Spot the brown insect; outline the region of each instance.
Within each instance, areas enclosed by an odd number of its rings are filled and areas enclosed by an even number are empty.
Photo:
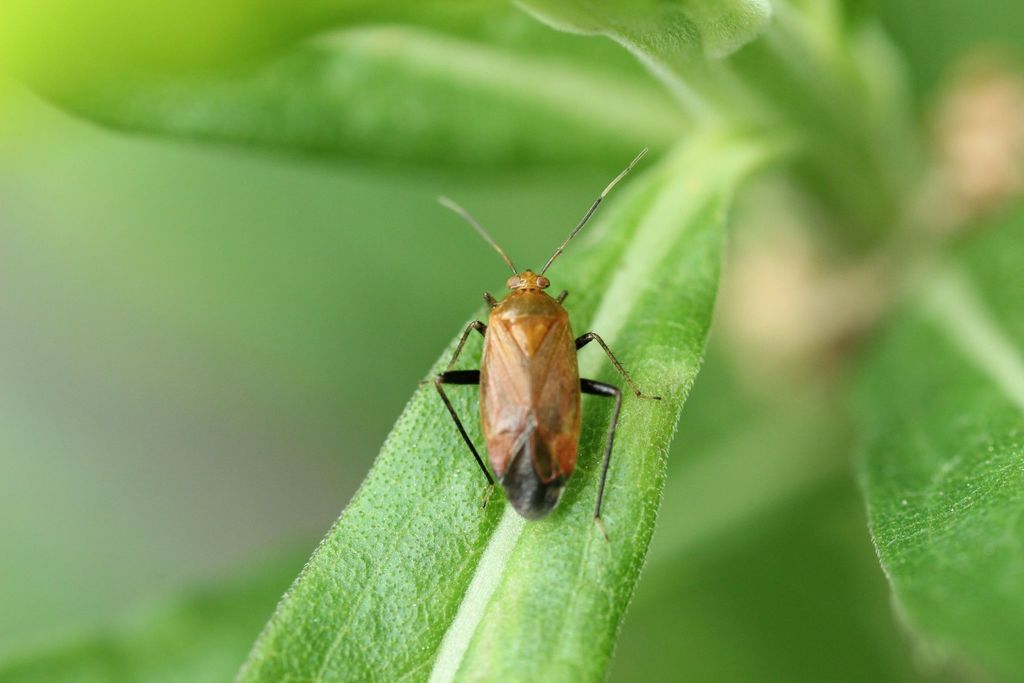
[[[642,393],[599,335],[591,331],[574,339],[566,310],[562,305],[569,292],[563,290],[556,299],[544,292],[551,284],[544,274],[570,241],[582,229],[611,190],[647,152],[646,148],[606,187],[538,274],[528,269],[519,272],[502,248],[467,211],[443,196],[438,201],[464,218],[496,249],[514,274],[507,282],[509,293],[501,302],[485,291],[484,298],[490,309],[487,325],[475,320],[465,330],[446,369],[434,379],[435,387],[489,484],[483,503],[485,507],[495,483],[443,389],[443,384],[480,385],[480,414],[490,463],[515,511],[529,520],[543,517],[555,507],[576,464],[581,422],[581,392],[615,399],[593,519],[607,538],[600,514],[614,438],[623,395],[617,386],[579,377],[576,352],[591,341],[596,341],[637,397],[659,399]],[[452,370],[466,342],[474,330],[485,337],[480,370]]]

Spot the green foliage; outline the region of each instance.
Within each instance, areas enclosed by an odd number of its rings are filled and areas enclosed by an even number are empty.
[[[771,14],[771,4],[765,0],[728,0],[724,2],[712,2],[708,0],[678,0],[671,2],[613,0],[597,3],[579,1],[525,0],[522,4],[547,23],[560,30],[607,36],[638,54],[656,61],[670,69],[703,57],[718,58],[727,56],[755,38],[763,31]]]
[[[87,86],[60,100],[88,117],[122,129],[326,156],[450,164],[566,162],[627,158],[645,145],[665,149],[686,129],[679,114],[651,82],[601,70],[580,61],[532,56],[464,37],[412,27],[377,27],[339,31],[297,45],[279,57],[230,69],[199,73],[93,79]]]
[[[517,5],[362,1],[182,3],[145,9],[107,0],[84,9],[67,0],[13,4],[0,7],[0,63],[46,97],[82,117],[122,130],[331,159],[469,169],[608,164],[648,145],[658,163],[630,180],[552,273],[555,288],[569,288],[573,326],[602,333],[642,385],[665,402],[625,401],[606,501],[607,543],[590,519],[610,406],[587,398],[580,464],[560,507],[544,521],[525,523],[498,494],[481,510],[482,479],[429,385],[414,394],[358,493],[278,605],[238,675],[241,683],[289,680],[596,680],[604,678],[654,530],[676,424],[702,360],[717,290],[727,208],[752,169],[778,161],[814,207],[825,253],[890,265],[894,252],[920,264],[933,245],[907,243],[900,231],[916,211],[925,170],[912,101],[963,46],[960,13],[943,2],[935,6],[936,28],[908,42],[921,78],[912,83],[870,3],[829,0],[642,0],[521,0]],[[860,471],[876,548],[906,626],[928,649],[1015,681],[1024,675],[1024,560],[1019,543],[1023,497],[1024,321],[1022,310],[1024,213],[910,273],[886,272],[890,299],[913,278],[911,300],[887,322],[859,376],[856,407],[864,452]],[[916,675],[876,600],[860,611],[857,595],[876,595],[840,455],[849,446],[841,408],[789,377],[770,384],[778,399],[751,398],[732,385],[719,405],[687,425],[689,462],[679,467],[649,582],[652,597],[637,604],[637,636],[624,640],[629,659],[614,670],[625,679],[654,679],[669,661],[693,678],[821,679],[903,680]],[[266,606],[267,582],[187,599],[143,624],[0,667],[3,680],[212,680],[232,671]],[[475,390],[452,390],[456,406],[479,443]],[[615,379],[602,357],[588,350],[580,366],[585,375]],[[890,6],[882,15],[912,33],[924,23]],[[674,647],[684,631],[705,653]],[[701,603],[695,585],[730,598]],[[288,310],[293,290],[267,295]],[[977,22],[972,31],[1000,35],[1002,27]],[[479,340],[473,338],[465,364],[479,362]],[[995,18],[1018,16],[1001,2]],[[670,597],[694,611],[666,609]],[[796,594],[772,591],[788,579]],[[409,239],[432,249],[432,235]],[[347,271],[336,282],[363,281]],[[794,639],[810,651],[786,650]]]
[[[610,673],[611,681],[682,680],[713,681],[890,681],[903,683],[925,679],[905,655],[896,623],[891,618],[886,586],[864,530],[864,512],[849,474],[850,435],[842,405],[825,379],[794,374],[778,378],[767,388],[738,373],[733,360],[712,342],[704,368],[683,413],[670,462],[663,503],[644,574],[629,610]]]
[[[259,628],[302,559],[265,565],[254,575],[196,590],[150,612],[138,615],[108,633],[84,638],[50,650],[15,656],[0,664],[0,679],[8,683],[107,683],[114,681],[177,683],[214,683],[231,679],[251,642],[252,633]]]
[[[972,240],[926,273],[909,305],[892,323],[866,367],[858,396],[858,407],[865,440],[862,475],[877,551],[906,621],[940,651],[969,655],[1013,681],[1024,675],[1019,636],[1024,630],[1024,559],[1019,522],[1024,511],[1024,389],[1024,311],[1019,302],[1024,285],[1024,212]]]
[[[900,66],[873,22],[862,20],[844,22],[830,3],[801,3],[775,11],[767,0],[580,3],[532,0],[520,6],[561,31],[606,36],[627,49],[651,74],[623,67],[621,58],[581,44],[582,38],[551,33],[519,12],[487,5],[468,8],[444,2],[416,6],[352,3],[307,6],[253,43],[263,47],[226,58],[234,41],[252,37],[250,9],[240,8],[214,15],[204,36],[225,35],[223,52],[215,41],[191,43],[182,64],[152,64],[134,41],[111,39],[112,55],[102,68],[27,72],[29,82],[56,102],[95,121],[125,130],[324,156],[436,165],[522,164],[619,159],[641,146],[665,150],[702,120],[723,122],[789,141],[795,166],[832,209],[839,239],[862,246],[876,242],[901,215],[902,200],[917,172],[916,136],[910,127]],[[186,30],[189,21],[174,13],[173,30]],[[32,26],[49,26],[29,11]],[[58,26],[78,15],[69,9]],[[168,20],[159,11],[145,21]]]
[[[585,246],[580,244],[551,272],[555,285],[573,291],[573,329],[597,329],[621,354],[639,384],[663,395],[663,402],[625,401],[606,501],[605,521],[612,541],[607,543],[591,520],[598,464],[607,426],[607,405],[597,399],[584,402],[588,421],[581,440],[581,461],[559,508],[548,519],[528,525],[496,496],[484,512],[478,508],[483,489],[480,475],[431,387],[421,389],[406,409],[366,481],[277,610],[243,670],[241,681],[273,681],[287,676],[323,680],[426,678],[440,680],[487,677],[505,680],[536,680],[541,665],[547,678],[601,677],[652,532],[664,474],[665,456],[683,402],[699,366],[716,291],[723,205],[737,183],[768,151],[738,139],[708,131],[641,178],[592,229]],[[453,401],[478,441],[474,390],[454,391]],[[604,360],[596,355],[583,360],[582,374],[611,378]],[[549,604],[558,604],[562,619],[536,620]],[[478,343],[466,359],[469,367],[478,359]],[[695,183],[692,168],[703,169],[702,183]],[[452,351],[450,347],[434,368],[441,369]]]
[[[304,547],[307,557],[361,482],[405,402],[448,340],[479,303],[482,289],[500,287],[507,277],[495,252],[434,199],[445,191],[472,209],[523,264],[543,262],[599,190],[628,158],[586,168],[422,172],[267,161],[265,157],[129,139],[72,120],[23,95],[34,121],[48,117],[60,122],[44,141],[22,141],[20,162],[1,161],[0,202],[4,204],[5,311],[0,355],[5,381],[0,389],[0,516],[9,521],[0,526],[0,663],[18,652],[64,642],[67,633],[91,633],[127,610],[205,579],[263,564],[263,541]],[[50,378],[59,387],[70,415],[41,403]],[[34,201],[45,201],[45,220],[35,220]],[[56,366],[50,353],[66,342],[69,346]],[[260,629],[249,622],[246,635],[250,647]],[[141,428],[133,420],[156,409]],[[274,600],[269,599],[261,620],[269,618]],[[12,148],[0,140],[0,159]]]
[[[960,0],[934,0],[925,7],[893,0],[878,3],[877,11],[898,44],[914,76],[911,83],[918,95],[927,97],[939,86],[952,68],[956,69],[959,61],[972,56],[979,48],[986,53],[1002,54],[1019,62],[1024,56],[1019,38],[1021,27],[1024,23],[1024,5],[1014,0],[992,0],[986,3],[983,12]]]
[[[729,681],[761,680],[902,683],[923,679],[905,654],[898,628],[891,617],[885,585],[864,532],[863,509],[844,469],[837,467],[832,476],[824,476],[778,499],[775,505],[757,506],[734,527],[710,528],[700,544],[680,546],[678,552],[661,554],[662,526],[671,519],[667,504],[675,490],[666,488],[666,506],[659,522],[648,565],[631,606],[611,670],[611,681],[663,680],[669,671],[676,680]],[[831,452],[819,441],[817,455],[830,457],[837,466],[844,464],[844,452]],[[767,462],[786,463],[784,452],[752,451],[769,456]],[[754,468],[750,478],[773,476],[769,466]],[[713,479],[693,478],[691,487],[713,484]],[[695,451],[686,447],[676,455],[685,457]],[[670,472],[669,481],[676,482],[677,472]]]
[[[863,513],[845,470],[846,435],[840,424],[841,414],[821,389],[788,382],[779,396],[751,396],[730,372],[728,358],[711,353],[686,405],[672,450],[663,503],[644,574],[628,613],[609,676],[612,681],[658,680],[669,673],[686,680],[740,680],[765,677],[790,681],[819,680],[824,671],[835,681],[914,681],[915,677],[888,612],[884,581],[864,533]],[[162,621],[176,618],[180,608],[142,614],[102,641],[135,663],[129,679],[137,683],[162,680],[225,681],[227,667],[199,666],[204,656],[213,656],[203,637],[190,637],[160,649],[148,647],[150,634],[168,631]],[[223,644],[220,628],[230,625],[237,637],[231,648],[221,645],[223,658],[241,658],[256,626],[269,612],[291,575],[282,572],[258,594],[225,586],[210,586],[204,593],[218,598],[192,624],[192,633]],[[47,680],[84,681],[96,663],[96,649],[69,645],[19,661],[15,674],[0,668],[4,681]],[[171,661],[183,664],[178,678],[164,666]],[[128,679],[107,668],[101,680]],[[292,573],[302,560],[296,557],[281,568]],[[726,501],[718,494],[725,487],[731,492]]]

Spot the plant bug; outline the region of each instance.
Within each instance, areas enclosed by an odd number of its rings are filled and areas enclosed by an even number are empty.
[[[585,226],[609,192],[647,152],[645,148],[603,191],[538,273],[528,269],[519,272],[503,249],[467,211],[444,196],[438,201],[464,218],[499,253],[514,275],[507,281],[508,295],[499,301],[486,291],[483,296],[490,309],[487,325],[477,320],[467,326],[445,371],[434,377],[434,384],[461,435],[489,483],[483,503],[485,507],[495,483],[445,392],[443,384],[479,385],[481,422],[491,466],[514,509],[526,519],[539,519],[554,509],[575,466],[581,426],[581,392],[615,399],[601,470],[600,481],[593,518],[607,539],[600,513],[623,393],[617,386],[579,377],[576,351],[595,340],[637,397],[660,400],[660,396],[645,396],[599,335],[593,331],[573,338],[567,311],[562,305],[569,292],[563,290],[556,299],[545,293],[551,282],[543,275],[575,235]],[[485,337],[480,370],[452,370],[473,331]]]

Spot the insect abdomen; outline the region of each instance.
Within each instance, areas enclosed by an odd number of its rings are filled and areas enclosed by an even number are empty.
[[[545,516],[557,505],[564,487],[566,478],[562,476],[557,476],[547,482],[542,481],[536,470],[535,462],[550,462],[554,455],[547,452],[547,443],[535,432],[512,457],[509,463],[508,469],[501,481],[509,501],[519,514],[528,519],[535,519]]]

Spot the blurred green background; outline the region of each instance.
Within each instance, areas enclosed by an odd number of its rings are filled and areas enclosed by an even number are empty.
[[[112,133],[62,113],[11,81],[0,81],[0,545],[0,659],[14,659],[63,644],[80,644],[172,608],[181,591],[252,575],[244,613],[224,627],[224,672],[230,677],[284,589],[361,481],[396,416],[432,361],[480,301],[481,291],[501,289],[505,270],[487,245],[433,201],[444,192],[470,208],[518,261],[539,264],[617,168],[616,163],[504,169],[411,167],[302,160]],[[717,330],[708,362],[681,423],[658,531],[611,670],[614,680],[908,680],[952,675],[921,666],[899,631],[871,545],[850,471],[851,436],[825,378],[802,372],[769,393],[755,380],[737,378],[736,357]],[[922,112],[959,55],[990,41],[1017,39],[1018,15],[971,11],[955,2],[934,3],[925,19],[910,4],[891,0],[880,8],[914,72]]]

